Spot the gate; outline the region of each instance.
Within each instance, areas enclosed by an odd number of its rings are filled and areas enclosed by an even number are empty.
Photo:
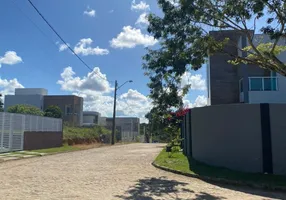
[[[24,132],[27,131],[50,132],[62,132],[62,119],[58,119],[38,116],[28,115],[16,114],[10,113],[0,112],[0,153],[23,150],[24,142]]]
[[[25,127],[25,116],[16,114],[2,112],[1,114],[0,112],[0,153],[12,151],[22,150],[23,148],[23,139]]]

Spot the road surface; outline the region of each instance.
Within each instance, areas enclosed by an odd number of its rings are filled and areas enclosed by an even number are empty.
[[[210,184],[200,180],[182,176],[159,170],[153,167],[151,163],[156,156],[162,149],[162,145],[158,144],[131,144],[129,145],[121,145],[55,155],[28,159],[8,162],[0,164],[0,199],[10,200],[32,200],[53,200],[66,199],[93,200],[136,199],[140,200],[167,199],[173,200],[200,199],[214,200],[227,199],[249,199],[253,200],[258,199],[286,199],[286,194],[270,192],[239,187],[221,186]]]

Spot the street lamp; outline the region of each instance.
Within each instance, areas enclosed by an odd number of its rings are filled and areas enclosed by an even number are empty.
[[[115,137],[114,139],[115,135],[115,126],[116,110],[116,102],[117,90],[121,88],[121,87],[127,83],[131,83],[134,81],[130,80],[125,82],[121,85],[118,88],[118,84],[116,79],[115,83],[114,98],[114,102],[113,115],[113,119],[112,132],[111,141],[111,145],[114,145],[115,142],[114,141]]]

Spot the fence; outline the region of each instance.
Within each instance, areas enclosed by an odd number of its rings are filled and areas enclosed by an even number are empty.
[[[23,150],[24,142],[24,131],[31,132],[62,132],[62,119],[59,119],[44,117],[28,115],[16,114],[2,112],[0,115],[0,152],[7,152],[12,151]]]
[[[185,155],[207,164],[241,171],[258,173],[279,174],[286,175],[286,162],[285,158],[286,142],[286,136],[285,132],[286,128],[285,118],[286,108],[286,104],[231,104],[229,105],[223,105],[211,106],[200,108],[194,108],[186,115],[182,124],[182,136],[184,139],[183,146]]]

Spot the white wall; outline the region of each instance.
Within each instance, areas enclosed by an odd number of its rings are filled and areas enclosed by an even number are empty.
[[[47,95],[48,93],[46,89],[42,88],[16,88],[15,91],[15,95]]]

